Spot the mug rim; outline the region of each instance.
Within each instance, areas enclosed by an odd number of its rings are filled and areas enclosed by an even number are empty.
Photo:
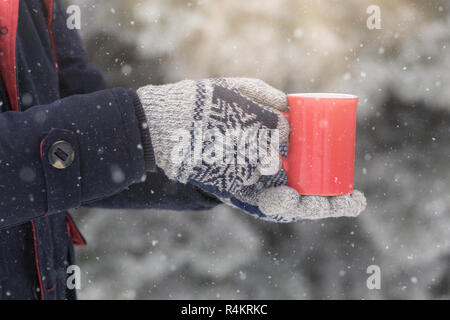
[[[297,97],[309,98],[324,99],[353,99],[358,98],[358,96],[350,94],[338,93],[295,93],[293,94],[289,94],[286,96]]]

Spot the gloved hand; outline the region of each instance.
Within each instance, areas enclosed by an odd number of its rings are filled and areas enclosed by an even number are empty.
[[[281,222],[290,222],[302,219],[313,219],[344,216],[357,216],[365,207],[366,203],[363,193],[356,191],[351,195],[333,197],[301,196],[293,189],[286,186],[286,175],[281,168],[278,149],[286,153],[289,130],[289,124],[279,110],[287,111],[287,99],[285,94],[260,80],[241,78],[225,78],[196,81],[186,80],[169,85],[141,87],[137,92],[146,114],[157,166],[161,168],[169,178],[185,183],[196,185],[204,191],[213,194],[224,202],[266,220]]]

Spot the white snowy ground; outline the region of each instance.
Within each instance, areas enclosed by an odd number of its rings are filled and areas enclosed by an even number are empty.
[[[358,219],[338,219],[282,225],[261,222],[224,206],[208,212],[128,211],[78,210],[74,214],[90,245],[78,250],[78,260],[84,275],[80,298],[146,299],[167,298],[345,298],[365,299],[386,298],[450,298],[450,75],[450,15],[447,1],[377,1],[381,8],[382,30],[367,30],[365,9],[372,1],[356,1],[232,0],[221,2],[204,0],[188,2],[159,0],[145,1],[110,1],[76,0],[82,10],[82,34],[86,42],[91,61],[104,71],[111,85],[135,87],[148,83],[172,82],[185,78],[228,76],[249,76],[261,78],[288,92],[334,91],[354,93],[360,96],[357,148],[356,186],[367,194],[368,208]],[[368,290],[366,268],[373,264],[381,266],[382,290]]]

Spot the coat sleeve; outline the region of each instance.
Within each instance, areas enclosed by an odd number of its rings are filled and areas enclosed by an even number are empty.
[[[132,185],[121,192],[110,197],[83,203],[82,206],[109,208],[132,209],[144,209],[153,208],[179,210],[197,210],[208,209],[220,203],[217,199],[204,193],[199,189],[188,184],[184,185],[168,179],[161,170],[152,170],[148,172],[146,180]],[[59,79],[61,96],[69,96],[75,94],[93,92],[105,88],[105,82],[101,73],[98,69],[88,64],[86,54],[78,33],[76,29],[71,30],[66,27],[67,15],[59,0],[54,1],[52,29],[55,45],[55,51],[59,68]],[[152,146],[145,146],[145,141],[150,139],[144,139],[144,151]],[[146,163],[154,161],[146,159]]]
[[[76,94],[89,93],[101,90],[106,88],[105,81],[101,72],[96,68],[88,63],[85,51],[77,29],[69,29],[66,24],[67,18],[68,17],[60,1],[61,0],[55,0],[53,10],[53,18],[51,26],[52,34],[54,41],[55,52],[59,70],[58,70],[60,93],[61,97],[70,96]]]
[[[146,170],[140,132],[136,112],[136,105],[139,101],[135,91],[116,88],[88,94],[70,96],[47,105],[35,106],[24,112],[10,112],[0,113],[0,228],[20,224],[44,215],[59,212],[114,195],[132,184],[142,180]],[[57,147],[61,141],[72,148],[73,162],[65,168],[56,168],[51,160],[55,156],[61,157],[60,151]],[[72,153],[65,148],[62,157],[66,157]]]
[[[190,184],[182,184],[176,181],[168,179],[161,169],[158,169],[154,172],[148,172],[145,182],[133,184],[128,187],[123,191],[113,196],[85,204],[84,206],[88,207],[120,209],[158,209],[183,210],[203,210],[210,209],[221,203],[217,198],[204,192],[200,189]]]

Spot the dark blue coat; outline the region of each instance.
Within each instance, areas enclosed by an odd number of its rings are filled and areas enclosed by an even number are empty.
[[[15,77],[8,73],[2,73],[0,90],[0,298],[25,299],[69,299],[75,297],[75,292],[66,288],[67,266],[74,263],[73,243],[82,245],[84,241],[66,210],[82,206],[120,208],[203,209],[212,207],[219,202],[192,186],[179,184],[168,180],[161,171],[149,172],[145,181],[146,170],[141,142],[141,136],[135,111],[139,101],[134,91],[118,88],[104,90],[104,81],[99,71],[86,63],[86,57],[76,31],[67,29],[65,12],[60,3],[46,0],[21,0],[16,16],[18,20],[17,34],[10,23],[8,31],[2,23],[13,22],[0,20],[0,46],[8,35],[15,37]],[[52,146],[59,141],[66,141],[74,150],[73,162],[65,169],[56,169],[49,160],[49,152],[53,152]],[[1,66],[7,65],[6,57]]]

